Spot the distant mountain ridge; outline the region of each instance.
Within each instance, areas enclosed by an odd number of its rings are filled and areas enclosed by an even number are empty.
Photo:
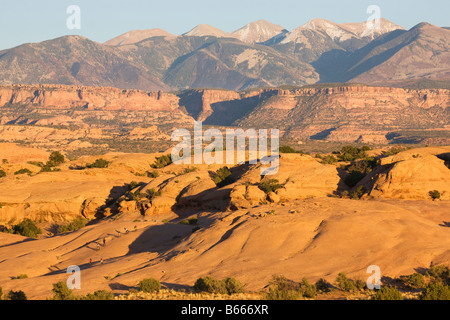
[[[256,21],[229,33],[208,25],[201,24],[182,35],[173,35],[161,29],[133,30],[100,44],[80,36],[68,36],[33,44],[26,44],[10,49],[0,51],[0,84],[57,84],[99,86],[109,86],[126,89],[161,90],[167,91],[206,87],[240,90],[257,87],[299,86],[323,82],[356,82],[369,84],[421,80],[450,80],[450,30],[423,23],[407,30],[385,19],[380,19],[380,28],[371,29],[366,22],[338,24],[324,19],[314,19],[290,32],[281,26],[262,20]]]

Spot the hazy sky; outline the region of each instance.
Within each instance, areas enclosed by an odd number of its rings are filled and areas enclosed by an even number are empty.
[[[0,12],[0,49],[10,48],[28,42],[37,42],[71,34],[78,34],[95,41],[102,42],[133,29],[162,28],[174,34],[183,34],[199,24],[209,24],[228,32],[238,29],[249,22],[264,19],[291,30],[314,18],[324,18],[338,23],[366,21],[369,16],[366,12],[369,5],[379,5],[382,16],[408,29],[420,22],[425,21],[438,26],[450,26],[450,0],[315,0],[164,0],[11,0],[2,0]],[[66,11],[70,5],[78,5],[81,10],[81,30],[69,30],[65,24],[69,16]]]

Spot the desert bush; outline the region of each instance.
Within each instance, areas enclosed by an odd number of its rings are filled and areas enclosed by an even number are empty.
[[[197,279],[194,285],[195,290],[204,292],[220,294],[224,294],[228,293],[227,290],[226,286],[224,281],[217,280],[209,276],[208,276]]]
[[[87,294],[84,298],[86,300],[114,300],[114,293],[110,291],[106,290],[98,290],[91,294]]]
[[[50,167],[54,167],[59,165],[65,162],[65,157],[60,152],[56,151],[55,151],[50,154],[49,159],[46,165]]]
[[[367,156],[366,151],[371,149],[369,147],[365,147],[359,148],[355,147],[348,145],[350,146],[343,146],[341,150],[339,155],[337,156],[343,161],[353,161],[359,159],[363,159],[367,158]]]
[[[353,292],[364,289],[365,285],[364,281],[358,280],[356,281],[349,278],[347,276],[344,272],[340,272],[342,273],[339,273],[336,279],[336,287],[337,287],[342,290],[348,292]]]
[[[266,295],[266,300],[298,300],[304,297],[301,295],[299,284],[292,281],[288,279],[281,275],[274,275],[269,285],[269,291]]]
[[[151,178],[155,178],[159,177],[159,173],[158,172],[154,170],[155,171],[147,171],[147,177]]]
[[[388,287],[383,287],[379,290],[376,290],[376,292],[372,299],[375,300],[403,300],[403,297],[400,291],[393,287],[387,286]]]
[[[155,191],[157,190],[153,188],[148,190],[147,191],[146,198],[150,200],[154,198],[162,195],[162,191],[161,190]]]
[[[155,162],[150,166],[155,169],[156,169],[165,167],[171,164],[172,162],[171,156],[167,155],[163,155],[159,157],[156,157]]]
[[[42,233],[42,230],[38,227],[36,225],[33,221],[29,219],[24,220],[18,224],[12,226],[10,231],[8,228],[8,232],[15,234],[18,234],[26,237],[33,238],[37,238],[38,235]]]
[[[413,289],[420,289],[425,287],[425,277],[421,274],[417,273],[413,273],[405,278],[404,282],[405,284],[406,285]]]
[[[226,291],[230,295],[244,292],[242,283],[241,283],[237,280],[234,278],[229,277],[222,280],[224,282]]]
[[[431,190],[433,191],[429,191],[429,193],[430,197],[434,200],[436,200],[440,199],[441,195],[439,191],[437,190]]]
[[[337,162],[338,162],[338,160],[335,156],[331,155],[327,155],[327,156],[320,158],[323,160],[319,161],[323,164],[333,164]]]
[[[218,187],[222,187],[233,182],[233,180],[231,176],[231,172],[228,167],[224,166],[216,171],[214,175],[214,182]]]
[[[292,147],[288,146],[284,145],[286,146],[283,146],[279,147],[279,153],[297,153]]]
[[[23,168],[19,170],[14,173],[14,175],[26,174],[31,175],[32,173],[29,169],[25,168]]]
[[[59,233],[70,232],[78,230],[86,226],[87,220],[82,218],[79,218],[67,224],[59,226],[57,232]]]
[[[6,177],[7,174],[6,173],[4,170],[0,170],[0,178]]]
[[[447,266],[443,265],[437,265],[431,267],[426,271],[425,276],[441,281],[441,282],[450,284],[450,270]]]
[[[322,278],[320,278],[315,284],[316,290],[320,292],[329,292],[331,284],[329,282]]]
[[[13,279],[24,279],[28,278],[27,274],[21,274],[17,276]]]
[[[151,293],[152,292],[159,292],[161,289],[161,285],[159,281],[153,278],[148,278],[140,281],[138,285],[140,291],[145,292]]]
[[[191,217],[193,218],[186,219],[181,221],[180,224],[189,225],[196,225],[198,222],[198,218],[196,217]]]
[[[85,165],[88,168],[107,168],[109,166],[110,162],[104,159],[100,158],[98,159],[96,159],[94,163]]]
[[[52,292],[54,293],[53,298],[53,300],[75,300],[75,296],[72,290],[68,288],[67,283],[63,281],[61,281],[54,284],[53,283],[53,287]]]
[[[3,290],[1,286],[0,288],[0,300],[2,300],[3,292]]]
[[[8,299],[11,300],[27,300],[27,298],[26,294],[22,291],[21,290],[17,291],[10,290],[7,296]]]
[[[264,180],[259,183],[259,188],[265,192],[266,193],[274,192],[279,189],[283,187],[282,186],[277,179],[267,179],[269,180]]]
[[[350,199],[357,200],[361,199],[365,192],[365,188],[361,185],[359,186],[358,186],[356,190],[349,194]]]
[[[450,286],[446,285],[443,284],[437,281],[431,281],[422,292],[419,297],[420,300],[450,300]]]
[[[300,288],[299,290],[302,296],[308,298],[315,298],[317,291],[317,290],[314,284],[312,284],[305,278],[303,278],[301,283],[300,284]]]
[[[383,152],[383,156],[389,156],[397,154],[400,152],[407,150],[407,148],[400,146],[396,147],[393,147],[388,150]]]
[[[129,192],[130,191],[140,186],[141,184],[135,181],[131,181],[127,186]]]

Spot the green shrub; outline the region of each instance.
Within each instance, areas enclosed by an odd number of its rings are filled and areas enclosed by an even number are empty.
[[[366,152],[368,147],[356,148],[358,147],[348,146],[344,146],[341,150],[339,156],[339,158],[343,161],[353,161],[359,159],[363,159],[367,157],[367,156]]]
[[[342,290],[348,292],[353,292],[364,289],[365,285],[363,281],[359,280],[355,281],[351,279],[349,279],[345,273],[341,272],[342,273],[339,273],[336,279],[336,287],[337,287]]]
[[[28,278],[27,274],[21,274],[17,276],[13,279],[24,279]]]
[[[21,290],[17,291],[10,290],[7,296],[9,300],[27,300],[27,298],[26,294],[22,291]]]
[[[445,283],[446,282],[450,284],[450,270],[447,266],[443,265],[437,265],[429,268],[425,274],[425,276],[441,281]]]
[[[94,163],[90,164],[87,164],[86,168],[107,168],[109,166],[110,162],[104,159],[100,158],[101,159],[96,159]]]
[[[46,165],[50,167],[54,167],[59,165],[65,162],[65,157],[60,152],[56,151],[55,151],[50,154],[49,159]]]
[[[292,147],[288,146],[281,146],[279,149],[279,153],[297,153]]]
[[[324,157],[321,157],[322,160],[320,162],[323,164],[333,164],[337,162],[338,162],[338,160],[335,156],[331,155],[328,155]]]
[[[244,286],[239,281],[234,278],[231,278],[229,277],[222,280],[224,282],[226,291],[230,295],[244,292],[243,288]]]
[[[87,300],[114,300],[114,293],[110,291],[104,290],[100,290],[96,291],[92,294],[87,294],[85,298]]]
[[[218,187],[222,187],[233,182],[233,180],[231,176],[231,172],[228,167],[224,166],[216,171],[214,177],[214,182]]]
[[[224,281],[217,280],[209,276],[208,276],[197,279],[194,285],[195,290],[204,292],[220,294],[224,294],[228,293],[226,286]]]
[[[419,298],[421,300],[450,300],[450,286],[439,283],[441,282],[435,281],[430,282],[428,285],[421,294]]]
[[[163,155],[159,157],[156,157],[155,162],[155,163],[150,166],[155,169],[156,169],[165,167],[173,163],[172,162],[171,156],[167,155]]]
[[[25,168],[23,168],[19,170],[14,173],[14,175],[26,174],[31,175],[32,173],[29,169]]]
[[[400,291],[393,287],[387,286],[389,287],[383,287],[379,290],[376,290],[376,294],[374,295],[373,300],[403,300],[403,297]]]
[[[3,292],[2,287],[0,287],[0,300],[2,300]]]
[[[269,180],[264,180],[259,183],[259,188],[265,192],[266,193],[274,192],[279,189],[283,187],[282,186],[277,179],[267,179]]]
[[[4,170],[0,170],[0,178],[6,177],[7,174],[6,173]]]
[[[151,172],[147,171],[147,177],[151,178],[155,178],[159,177],[159,173],[158,172],[154,170],[154,171]]]
[[[138,285],[140,291],[145,292],[151,293],[152,292],[159,292],[161,289],[161,285],[159,281],[153,278],[148,278],[140,281]]]
[[[362,199],[360,198],[364,195],[365,191],[364,187],[361,185],[359,186],[358,186],[356,190],[351,193],[350,194],[350,199],[357,200]]]
[[[300,284],[300,288],[299,290],[302,296],[308,298],[315,298],[316,296],[317,290],[315,286],[316,285],[311,284],[306,278],[303,278],[301,283]]]
[[[299,284],[292,281],[288,279],[281,275],[274,275],[269,285],[269,291],[266,295],[266,300],[298,300],[303,298],[301,293]]]
[[[10,232],[16,234],[31,238],[37,238],[38,235],[42,233],[42,230],[36,226],[36,225],[33,221],[29,219],[26,219],[16,225],[13,225]]]
[[[59,226],[57,232],[59,233],[70,232],[78,230],[86,226],[87,222],[87,220],[82,218],[79,218],[67,224]]]
[[[161,190],[157,191],[153,188],[148,190],[147,190],[146,194],[146,198],[150,200],[151,200],[156,197],[161,196],[162,192]]]
[[[128,190],[130,191],[140,186],[141,184],[135,181],[133,181],[129,183],[128,186]]]
[[[429,193],[430,197],[434,200],[436,200],[440,199],[441,195],[439,191],[437,190],[432,190],[434,191],[429,191]]]
[[[52,292],[54,293],[53,300],[75,300],[75,296],[72,290],[68,288],[67,283],[63,281],[61,281],[54,284],[53,283],[53,287]]]
[[[181,221],[180,224],[189,225],[196,225],[198,222],[198,218],[196,217],[191,217],[193,218],[186,219]]]
[[[413,289],[420,289],[425,287],[425,278],[422,274],[416,273],[410,274],[412,275],[407,276],[404,282],[406,285]]]
[[[316,286],[317,291],[322,292],[329,292],[330,290],[330,283],[325,280],[326,279],[320,278],[315,284],[315,288]]]

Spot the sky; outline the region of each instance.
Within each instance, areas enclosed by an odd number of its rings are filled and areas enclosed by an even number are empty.
[[[250,22],[262,19],[278,24],[289,30],[294,29],[315,18],[327,19],[337,23],[366,21],[372,15],[366,11],[370,5],[378,5],[381,11],[381,16],[407,29],[423,21],[439,26],[450,26],[450,0],[442,0],[307,0],[153,0],[3,0],[0,12],[0,50],[14,47],[24,43],[37,42],[56,38],[65,35],[80,35],[101,43],[131,30],[138,30],[160,28],[174,34],[183,34],[199,24],[208,24],[228,32],[238,29]],[[70,5],[77,5],[80,10],[80,29],[68,29],[67,21],[72,15],[66,11]]]

